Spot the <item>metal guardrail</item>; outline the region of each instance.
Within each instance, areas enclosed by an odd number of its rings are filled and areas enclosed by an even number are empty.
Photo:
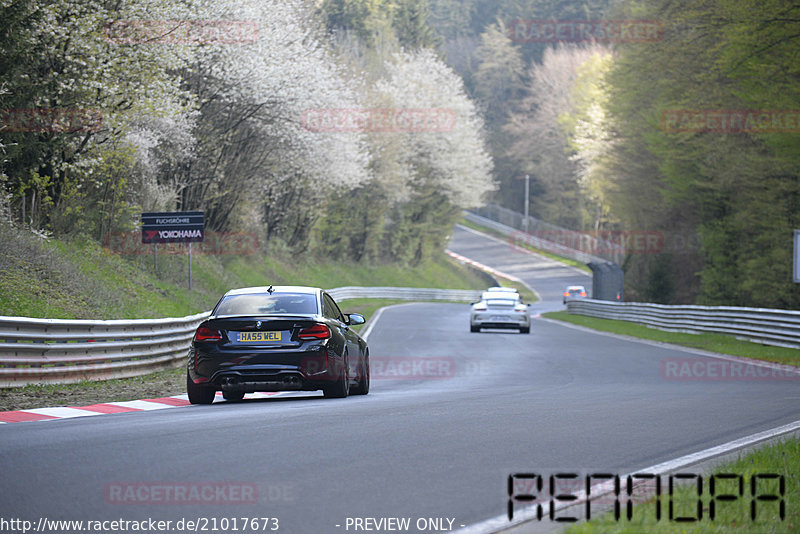
[[[332,289],[327,291],[336,301],[343,300],[365,298],[399,299],[404,300],[437,300],[460,301],[472,301],[479,300],[482,291],[472,290],[450,290],[419,288],[385,287],[343,287]]]
[[[629,321],[642,324],[662,330],[693,333],[709,332],[733,335],[740,339],[768,345],[796,348],[800,348],[800,311],[773,309],[738,307],[720,307],[685,305],[663,305],[647,303],[623,303],[585,299],[567,299],[567,309],[569,313],[601,318]]]
[[[626,251],[623,245],[599,237],[591,233],[572,230],[554,225],[529,216],[526,224],[524,215],[494,204],[488,204],[471,212],[465,212],[465,219],[490,228],[508,236],[510,245],[527,244],[543,250],[585,263],[611,261],[619,264],[623,263]],[[596,255],[587,251],[597,252]]]
[[[196,328],[210,313],[209,312],[180,318],[133,320],[65,320],[16,317],[0,317],[0,388],[37,383],[70,383],[88,379],[96,380],[131,377],[173,367],[186,356],[186,351]]]
[[[131,377],[180,366],[185,360],[192,337],[197,327],[211,312],[207,312],[180,318],[125,320],[66,320],[0,316],[0,388],[39,383],[72,383],[87,379],[96,380]],[[341,287],[328,291],[335,299],[376,298],[419,300],[442,300],[465,301],[478,300],[481,291],[382,287]]]
[[[556,242],[547,240],[540,237],[533,233],[527,233],[485,217],[469,212],[464,212],[465,219],[498,232],[508,237],[509,246],[518,247],[522,244],[527,244],[539,249],[584,263],[597,262],[603,262],[607,260],[600,257],[575,249],[568,247]]]

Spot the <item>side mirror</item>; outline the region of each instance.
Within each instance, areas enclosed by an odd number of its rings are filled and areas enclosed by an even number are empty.
[[[366,321],[363,315],[354,313],[350,314],[346,314],[347,324],[350,325],[357,325],[364,324]]]

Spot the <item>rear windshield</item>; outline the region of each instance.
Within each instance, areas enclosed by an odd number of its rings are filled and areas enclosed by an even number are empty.
[[[491,299],[487,301],[487,305],[495,307],[512,307],[516,305],[516,300],[504,299]]]
[[[232,295],[224,298],[218,305],[214,315],[218,316],[231,315],[255,315],[278,314],[317,314],[316,296],[312,294],[300,293],[265,294]]]
[[[496,299],[510,299],[517,300],[521,297],[517,293],[503,292],[498,292],[484,292],[482,295],[483,300]]]

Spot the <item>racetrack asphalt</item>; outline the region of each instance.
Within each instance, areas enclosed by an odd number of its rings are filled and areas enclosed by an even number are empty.
[[[665,362],[704,357],[674,348],[615,338],[534,318],[529,336],[507,331],[469,332],[469,305],[422,303],[387,307],[368,337],[374,373],[370,395],[328,400],[316,394],[282,396],[228,403],[0,426],[0,518],[96,520],[128,520],[199,521],[241,529],[243,518],[278,518],[279,532],[322,533],[390,531],[389,518],[409,518],[408,532],[453,530],[506,513],[508,474],[523,472],[598,472],[627,473],[800,419],[800,398],[795,381],[770,379],[686,380],[664,375]],[[448,247],[455,252],[513,275],[534,287],[543,299],[531,308],[531,314],[562,308],[560,294],[569,283],[592,284],[589,275],[458,226]]]

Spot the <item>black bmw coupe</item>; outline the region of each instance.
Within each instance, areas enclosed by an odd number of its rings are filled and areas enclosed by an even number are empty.
[[[322,289],[297,286],[271,286],[229,290],[219,301],[208,318],[196,330],[188,356],[187,388],[191,404],[211,404],[220,389],[226,401],[239,401],[249,392],[308,391],[322,390],[325,397],[340,398],[353,394],[367,394],[370,386],[369,353],[367,343],[350,327],[366,322],[360,314],[343,314],[332,297]]]

